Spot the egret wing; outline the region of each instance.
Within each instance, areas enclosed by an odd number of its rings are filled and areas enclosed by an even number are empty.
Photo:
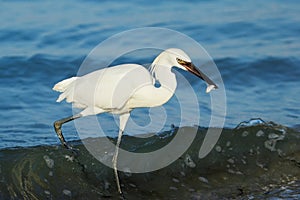
[[[71,102],[75,103],[75,105],[79,105],[87,107],[97,107],[109,111],[119,109],[123,107],[133,94],[136,90],[144,85],[152,83],[152,78],[148,70],[141,65],[131,64],[124,64],[92,72],[76,79],[74,85],[74,96]]]

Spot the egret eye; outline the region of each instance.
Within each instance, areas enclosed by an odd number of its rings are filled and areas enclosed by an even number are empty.
[[[178,63],[178,64],[182,65],[184,63],[183,60],[179,59],[180,58],[176,58],[176,59]]]
[[[188,62],[178,58],[176,58],[177,62],[181,65],[186,67],[190,67],[191,66],[191,62]]]
[[[177,62],[181,65],[185,65],[187,63],[183,60],[178,58],[176,58]]]

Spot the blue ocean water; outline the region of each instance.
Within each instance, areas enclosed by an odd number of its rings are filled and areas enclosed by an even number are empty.
[[[279,169],[292,174],[286,182],[284,188],[279,184],[277,189],[265,194],[270,198],[299,197],[299,150],[298,146],[300,125],[299,121],[300,115],[300,58],[300,4],[297,0],[247,1],[220,0],[186,1],[141,1],[137,0],[123,1],[86,1],[80,0],[54,1],[10,1],[0,0],[0,150],[0,198],[12,198],[11,190],[7,186],[11,182],[17,185],[25,173],[31,174],[32,182],[50,174],[47,167],[42,165],[45,159],[44,155],[51,156],[56,163],[61,162],[64,152],[52,146],[48,149],[46,145],[59,145],[59,141],[53,129],[53,121],[72,115],[72,106],[66,102],[55,103],[59,94],[52,90],[53,85],[62,80],[76,75],[86,56],[101,42],[115,34],[135,28],[152,27],[167,28],[189,36],[203,46],[215,62],[222,76],[227,98],[224,140],[219,141],[223,149],[229,149],[226,153],[218,154],[214,153],[204,161],[204,166],[198,161],[203,168],[195,168],[202,181],[207,174],[201,174],[203,169],[207,170],[210,180],[214,180],[215,169],[220,173],[215,180],[223,179],[223,171],[228,172],[228,166],[243,169],[246,177],[255,177],[257,173],[264,173],[269,166],[272,170],[268,170],[270,181],[281,176],[276,173]],[[158,113],[164,113],[161,107],[152,109],[137,109],[132,112],[132,120],[138,125],[145,128],[128,127],[128,135],[152,133],[153,129],[147,127],[153,119],[155,129],[160,126],[162,131],[172,131],[181,124],[191,127],[208,127],[211,113],[209,95],[205,94],[205,84],[195,78],[176,70],[190,80],[193,87],[199,89],[198,93],[201,116],[198,124],[191,124],[195,107],[189,106],[189,93],[184,103],[190,114],[181,121],[178,100],[175,96],[165,106],[166,122]],[[111,114],[103,114],[97,118],[107,136],[117,136],[117,120]],[[274,133],[278,135],[288,133],[288,137],[278,142],[284,150],[292,155],[283,161],[281,152],[267,150],[266,143]],[[142,51],[142,57],[138,53],[116,61],[116,65],[123,62],[150,63],[159,51]],[[252,118],[260,118],[266,122],[273,121],[272,125],[242,129],[233,129],[239,124]],[[74,123],[71,122],[63,126],[64,135],[68,141],[79,139]],[[37,183],[35,195],[45,195],[50,198],[50,192],[57,193],[52,197],[67,198],[56,188],[47,189],[43,185],[44,193],[40,193],[40,185]],[[88,186],[82,193],[87,194],[91,193],[90,186],[94,184],[94,179],[85,182],[84,176],[78,171],[80,182]],[[83,127],[86,137],[98,137],[99,134],[94,126]],[[196,196],[191,199],[214,197],[214,190],[203,194],[197,190],[189,190]],[[199,183],[198,177],[183,178],[188,186],[193,187]],[[55,176],[63,179],[69,171],[58,168],[53,172],[64,176]],[[148,194],[146,189],[140,192],[141,197],[152,197],[159,198],[156,193]],[[42,168],[33,177],[31,169],[26,167],[28,162],[33,164],[33,170]],[[158,172],[174,181],[174,177],[168,170]],[[65,187],[65,180],[53,180],[53,185]],[[22,177],[14,179],[8,176],[11,169]],[[22,187],[16,186],[15,194],[25,195]],[[263,182],[247,183],[262,188],[267,187]],[[180,159],[173,169],[176,173],[181,166]],[[240,158],[243,162],[233,163],[229,158]],[[263,139],[256,136],[262,129],[265,134]],[[37,147],[25,149],[6,149],[14,147]],[[89,162],[89,157],[81,156],[82,162]],[[259,162],[267,160],[273,161],[262,166]],[[216,181],[211,183],[213,188],[219,187]],[[186,93],[184,87],[179,87],[179,92]],[[111,172],[104,172],[105,176],[111,178]],[[139,176],[131,178],[139,184]],[[163,180],[154,179],[153,186]],[[251,197],[261,198],[261,192]],[[197,155],[196,150],[191,150],[191,155]],[[156,188],[161,195],[166,191]],[[249,168],[243,161],[249,159]],[[233,147],[238,148],[236,152],[230,151]],[[233,137],[235,144],[228,143]],[[98,170],[91,169],[95,176]],[[189,169],[185,167],[185,173],[190,173]],[[232,194],[229,186],[227,193]],[[157,145],[156,140],[149,140]],[[216,167],[215,158],[219,159]],[[175,46],[182,41],[176,41]],[[82,120],[90,121],[88,117]],[[69,166],[69,161],[63,160]],[[128,141],[135,141],[129,137]],[[247,199],[252,196],[243,196]]]
[[[94,47],[102,41],[115,34],[129,29],[145,27],[162,27],[172,29],[187,35],[195,40],[204,47],[214,60],[222,76],[225,86],[227,98],[227,108],[226,127],[233,127],[242,121],[255,117],[259,117],[267,121],[273,121],[290,127],[299,126],[300,103],[299,78],[300,74],[299,59],[300,52],[299,39],[300,26],[299,19],[299,5],[297,1],[277,1],[267,2],[253,1],[249,2],[223,1],[193,1],[185,2],[181,1],[165,2],[156,1],[147,3],[138,1],[102,1],[81,1],[53,1],[49,2],[37,1],[1,1],[0,34],[1,97],[0,147],[27,146],[42,144],[56,143],[57,139],[52,129],[52,122],[60,118],[71,115],[71,106],[64,103],[59,104],[55,102],[58,94],[50,89],[56,82],[75,75],[83,60]],[[71,139],[77,138],[73,123],[65,127],[65,131]],[[204,122],[199,126],[207,126],[205,119],[209,118],[210,113],[209,108],[205,107],[201,110]],[[147,116],[137,111],[137,121],[144,121]],[[107,135],[115,135],[115,128],[110,128]],[[167,126],[176,125],[175,114],[173,123],[171,118]],[[103,119],[111,126],[116,125],[108,122],[111,116],[107,116]],[[209,99],[203,94],[204,102],[207,106]],[[155,55],[148,55],[152,59]]]

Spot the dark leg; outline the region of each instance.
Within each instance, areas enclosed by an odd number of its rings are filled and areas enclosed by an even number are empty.
[[[72,149],[66,142],[63,135],[61,130],[62,124],[64,124],[65,123],[81,117],[81,115],[79,114],[77,115],[72,116],[65,118],[61,119],[54,122],[54,128],[56,133],[59,138],[61,143],[64,147],[68,149]]]

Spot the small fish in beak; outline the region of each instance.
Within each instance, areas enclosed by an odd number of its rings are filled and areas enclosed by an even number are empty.
[[[216,85],[208,85],[206,89],[206,93],[208,93],[212,90],[217,89]]]

